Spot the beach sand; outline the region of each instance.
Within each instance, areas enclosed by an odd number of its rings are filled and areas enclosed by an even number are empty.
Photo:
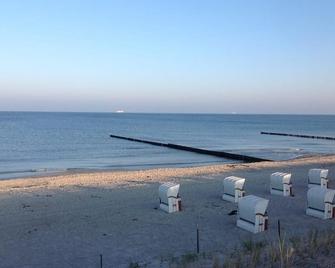
[[[249,238],[270,240],[277,238],[277,220],[281,219],[281,225],[287,236],[306,233],[313,228],[326,229],[334,226],[334,220],[320,220],[305,215],[307,184],[307,173],[310,168],[329,168],[330,188],[335,188],[335,156],[320,156],[279,162],[266,162],[247,164],[233,164],[186,168],[169,168],[138,171],[102,172],[7,180],[0,181],[0,267],[100,267],[100,254],[103,254],[103,267],[129,267],[130,262],[149,265],[146,267],[162,267],[174,257],[196,251],[196,224],[200,226],[200,252],[227,252]],[[247,194],[253,194],[269,199],[269,231],[254,235],[236,227],[236,216],[227,216],[229,212],[237,208],[236,205],[221,200],[223,177],[234,175],[247,178],[246,187]],[[181,184],[180,193],[182,198],[183,212],[169,214],[158,210],[158,185],[165,181],[174,181]],[[275,171],[292,172],[294,197],[270,196],[269,191],[269,175]]]

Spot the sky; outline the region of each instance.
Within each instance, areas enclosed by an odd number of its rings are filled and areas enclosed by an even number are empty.
[[[61,111],[112,112],[119,109],[130,112],[182,113],[256,113],[335,114],[335,1],[283,0],[246,1],[230,0],[168,0],[122,0],[118,1],[106,0],[49,0],[11,1],[0,0],[0,111]]]

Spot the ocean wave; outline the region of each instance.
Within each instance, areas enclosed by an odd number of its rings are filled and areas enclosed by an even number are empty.
[[[67,169],[63,169],[47,168],[39,168],[37,169],[16,170],[8,170],[0,171],[0,175],[12,174],[16,174],[33,173],[41,173],[54,172],[58,172],[67,171]]]
[[[32,173],[37,171],[33,169],[28,169],[26,170],[14,170],[4,171],[0,171],[0,175],[10,174],[23,173]]]

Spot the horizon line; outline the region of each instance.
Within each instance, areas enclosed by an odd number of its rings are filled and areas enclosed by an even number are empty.
[[[0,113],[80,113],[113,114],[174,114],[195,115],[317,115],[334,116],[335,114],[335,113],[312,113],[314,114],[306,113],[249,113],[227,112],[219,112],[215,113],[211,112],[133,112],[129,112],[125,111],[121,113],[116,111],[53,111],[33,110],[0,110]]]

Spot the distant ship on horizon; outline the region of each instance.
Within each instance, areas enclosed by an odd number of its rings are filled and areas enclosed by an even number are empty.
[[[116,113],[124,113],[124,110],[116,110]]]

